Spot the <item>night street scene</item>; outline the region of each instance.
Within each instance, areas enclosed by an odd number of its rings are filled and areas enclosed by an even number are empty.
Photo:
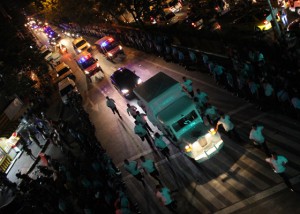
[[[0,214],[208,214],[212,213],[221,214],[287,214],[300,213],[300,0],[82,0],[10,0],[0,2],[0,37],[2,42],[0,49]]]

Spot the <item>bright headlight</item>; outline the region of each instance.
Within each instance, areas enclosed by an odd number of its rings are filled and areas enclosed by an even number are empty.
[[[192,150],[192,146],[193,145],[189,144],[185,146],[185,152],[191,152]]]
[[[127,89],[123,89],[121,90],[122,94],[126,94],[130,91]]]
[[[85,72],[84,70],[85,74],[89,74],[89,73],[86,69]]]
[[[213,128],[212,127],[209,131],[209,132],[211,135],[215,135],[216,134],[216,130]]]
[[[119,44],[119,49],[122,50],[122,46],[120,45]]]
[[[91,46],[88,42],[87,45],[89,48]]]
[[[137,81],[137,84],[141,84],[142,82],[143,81],[139,78]]]
[[[114,56],[110,53],[107,54],[111,57]]]
[[[77,49],[78,53],[81,53],[81,50],[79,49]]]

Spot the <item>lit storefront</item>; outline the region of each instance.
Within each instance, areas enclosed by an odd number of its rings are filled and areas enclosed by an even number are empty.
[[[18,153],[20,153],[20,151],[16,144],[17,144],[20,138],[19,138],[15,132],[8,138],[4,137],[0,137],[0,170],[4,172],[9,169],[9,167],[14,160],[18,157]]]

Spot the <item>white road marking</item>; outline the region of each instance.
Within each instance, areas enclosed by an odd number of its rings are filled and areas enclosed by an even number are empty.
[[[230,213],[235,212],[243,208],[252,204],[256,203],[256,202],[266,198],[287,188],[285,184],[283,183],[281,183],[271,188],[256,194],[257,195],[252,196],[237,203],[231,206],[225,208],[219,211],[215,212],[215,214],[226,214]],[[289,180],[293,183],[291,184],[295,184],[300,182],[300,175],[299,175]]]

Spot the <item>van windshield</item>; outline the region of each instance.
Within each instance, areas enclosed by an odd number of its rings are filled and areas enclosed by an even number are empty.
[[[73,91],[74,87],[71,85],[69,85],[67,86],[60,91],[60,93],[62,97],[68,94],[72,91]]]
[[[198,117],[194,109],[193,111],[192,111],[188,114],[182,118],[172,125],[173,129],[177,132],[181,129],[188,125],[198,118]]]
[[[85,40],[82,40],[75,44],[76,47],[78,48],[84,45],[86,42]]]
[[[97,61],[95,59],[91,57],[91,58],[88,59],[83,62],[80,63],[84,70],[85,69],[89,67],[95,63]]]
[[[70,70],[68,67],[64,67],[64,68],[60,70],[57,72],[59,76],[61,76]]]
[[[107,52],[108,52],[112,50],[120,44],[116,41],[112,41],[114,42],[106,43],[108,44],[104,47],[102,48]]]

